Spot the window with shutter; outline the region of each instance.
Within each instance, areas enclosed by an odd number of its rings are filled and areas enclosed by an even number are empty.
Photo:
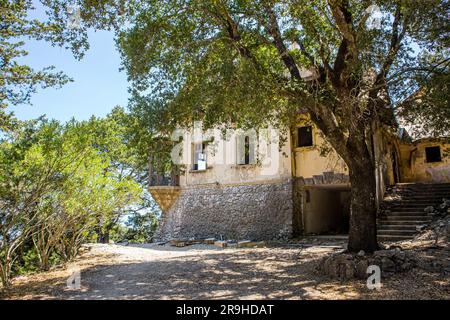
[[[194,143],[193,146],[193,170],[206,170],[206,145],[203,143]]]
[[[239,135],[237,138],[237,163],[240,165],[256,164],[256,138],[248,135]]]

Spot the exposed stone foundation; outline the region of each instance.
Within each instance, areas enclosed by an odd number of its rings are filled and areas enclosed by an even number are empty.
[[[164,241],[175,238],[206,238],[211,237],[229,239],[241,239],[258,240],[283,239],[292,236],[292,215],[293,205],[291,180],[283,183],[248,185],[229,185],[223,186],[217,185],[200,186],[184,188],[173,206],[163,215],[155,237],[155,241]]]

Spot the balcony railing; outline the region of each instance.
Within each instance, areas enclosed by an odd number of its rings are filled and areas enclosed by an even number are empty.
[[[149,185],[150,187],[155,186],[179,186],[180,178],[181,177],[177,174],[165,175],[157,174],[152,174],[150,177],[149,181]]]
[[[176,201],[179,195],[181,190],[179,186],[179,175],[173,174],[169,176],[163,175],[153,174],[151,176],[149,188],[148,188],[150,193],[154,199],[158,204],[163,212],[168,211],[173,205]]]

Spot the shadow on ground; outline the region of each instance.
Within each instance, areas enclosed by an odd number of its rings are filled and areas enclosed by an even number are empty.
[[[382,279],[383,286],[381,291],[371,291],[367,289],[365,281],[353,281],[342,283],[337,280],[331,280],[315,271],[318,263],[324,256],[333,253],[333,249],[323,249],[315,250],[296,248],[265,248],[259,249],[198,250],[190,249],[186,252],[176,252],[176,256],[170,256],[144,258],[140,261],[128,261],[106,262],[84,269],[81,274],[82,290],[68,292],[65,288],[66,278],[56,278],[48,282],[29,282],[14,287],[15,292],[35,291],[33,298],[38,299],[430,299],[449,299],[449,279],[443,275],[413,271],[409,273],[397,275],[389,279]]]
[[[233,252],[230,250],[196,256],[197,255],[167,258],[157,261],[146,261],[138,263],[127,263],[110,266],[100,266],[93,270],[88,270],[82,273],[82,283],[86,288],[87,292],[63,292],[59,298],[70,299],[233,299],[239,298],[284,299],[306,297],[307,293],[303,287],[314,287],[319,279],[311,279],[317,259],[311,259],[303,264],[298,263],[299,257],[292,257],[299,251],[283,249],[283,252],[268,254],[265,250],[260,252],[256,251],[242,250]]]

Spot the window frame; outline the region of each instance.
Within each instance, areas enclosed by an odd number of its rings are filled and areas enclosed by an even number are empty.
[[[257,164],[257,156],[256,151],[258,147],[258,139],[256,138],[252,148],[251,140],[251,136],[247,134],[243,134],[236,137],[236,164],[239,166],[249,166]],[[250,155],[253,153],[253,156]]]
[[[442,156],[441,147],[439,146],[429,146],[424,148],[425,158],[425,162],[428,163],[433,163],[442,162]],[[431,150],[436,150],[437,150],[439,154],[438,157],[434,158],[433,157],[437,156],[437,153],[433,154],[430,154]],[[432,151],[434,152],[436,151]],[[439,160],[436,160],[437,159]]]
[[[297,148],[304,148],[313,147],[314,145],[313,126],[311,125],[307,126],[301,126],[297,127],[297,131],[296,134],[297,138],[296,145]],[[309,128],[310,130],[310,136],[311,136],[310,140],[310,144],[308,144],[300,145],[301,139],[300,140],[301,136],[300,132],[302,129],[306,129]]]
[[[195,141],[192,145],[192,171],[203,171],[207,169],[207,155],[206,150],[207,146],[205,142],[199,142],[195,143]],[[198,161],[203,161],[206,163],[205,164],[204,168],[200,169],[199,170]],[[201,152],[199,153],[195,150],[197,149],[196,146],[200,145],[201,143]],[[195,155],[200,154],[204,155],[204,160],[199,160],[201,159]]]

